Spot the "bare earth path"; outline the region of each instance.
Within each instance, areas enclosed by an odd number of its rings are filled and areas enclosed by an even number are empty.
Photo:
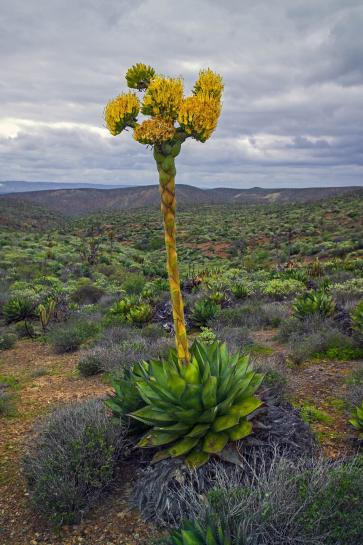
[[[15,377],[18,381],[18,389],[16,393],[16,403],[17,413],[14,417],[0,418],[0,545],[126,545],[147,544],[153,532],[152,528],[141,521],[135,512],[131,511],[127,504],[127,496],[130,488],[133,469],[126,467],[124,474],[119,476],[112,494],[78,526],[65,527],[60,531],[54,531],[48,527],[45,521],[41,521],[29,506],[26,489],[20,470],[20,461],[35,418],[49,411],[53,406],[63,402],[75,401],[91,397],[100,397],[109,391],[109,386],[103,384],[100,377],[82,378],[77,377],[74,371],[79,355],[54,355],[46,345],[27,340],[18,342],[16,348],[0,353],[0,375]],[[39,374],[43,376],[33,376]]]

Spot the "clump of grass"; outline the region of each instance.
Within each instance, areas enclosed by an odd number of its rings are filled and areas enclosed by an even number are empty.
[[[304,422],[309,424],[317,422],[327,424],[333,424],[333,418],[327,413],[311,404],[305,403],[300,409],[300,415]]]

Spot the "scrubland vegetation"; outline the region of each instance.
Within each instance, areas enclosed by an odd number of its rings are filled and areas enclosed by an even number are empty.
[[[123,466],[132,466],[133,493],[127,500],[158,528],[177,528],[167,543],[207,543],[207,535],[218,543],[298,543],[359,544],[362,535],[361,516],[363,489],[360,450],[363,428],[362,305],[363,283],[362,194],[358,192],[322,202],[279,206],[209,206],[179,211],[179,251],[188,336],[212,347],[217,340],[227,343],[230,355],[238,351],[249,358],[256,374],[265,378],[250,399],[256,399],[243,419],[246,436],[217,454],[200,452],[198,462],[210,460],[199,469],[190,469],[182,463],[185,441],[175,454],[181,454],[148,467],[151,457],[163,458],[163,441],[190,433],[193,423],[189,409],[187,422],[181,418],[177,434],[166,437],[161,425],[142,410],[146,403],[139,397],[131,372],[136,363],[167,357],[173,346],[173,324],[165,267],[165,253],[159,213],[151,209],[94,215],[37,227],[3,225],[0,237],[1,269],[1,361],[30,342],[56,357],[72,357],[74,372],[64,371],[81,392],[86,382],[97,380],[105,394],[69,404],[59,396],[36,425],[34,439],[19,460],[2,465],[4,488],[20,479],[20,466],[29,488],[28,502],[42,517],[38,519],[61,525],[79,521],[114,493],[112,484]],[[22,392],[27,387],[20,366],[1,375],[0,408],[2,422],[11,429],[30,416],[22,414]],[[35,382],[47,378],[48,371],[39,360],[27,380]],[[143,439],[147,449],[136,446],[152,424],[154,438]],[[129,413],[142,409],[138,420],[130,419]],[[223,444],[227,437],[221,429],[218,440]],[[316,382],[318,392],[311,391]]]

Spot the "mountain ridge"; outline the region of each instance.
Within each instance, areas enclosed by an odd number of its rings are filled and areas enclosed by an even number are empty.
[[[117,188],[109,188],[105,189],[95,188],[66,188],[6,194],[0,196],[2,203],[18,201],[29,202],[66,216],[76,217],[102,210],[117,211],[134,208],[155,207],[160,205],[160,198],[158,185],[148,185]],[[250,188],[246,189],[221,187],[210,189],[202,189],[191,185],[177,184],[177,198],[178,206],[189,206],[215,204],[259,204],[312,202],[346,193],[363,190],[361,186],[298,188]]]

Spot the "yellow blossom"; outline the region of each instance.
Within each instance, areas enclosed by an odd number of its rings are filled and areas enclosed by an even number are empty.
[[[221,76],[209,69],[199,71],[199,77],[194,86],[193,93],[196,95],[200,93],[204,93],[208,94],[216,99],[220,100],[224,87]]]
[[[161,76],[157,76],[152,79],[145,94],[142,109],[142,114],[160,117],[169,120],[174,120],[177,118],[179,109],[183,98],[183,83],[181,79],[175,78],[166,78]]]
[[[178,119],[179,124],[187,134],[192,136],[201,142],[205,142],[211,135],[215,129],[217,124],[221,109],[220,101],[206,93],[201,92],[196,95],[184,99],[180,108]]]
[[[141,143],[146,144],[152,145],[156,143],[162,143],[170,140],[174,137],[176,130],[172,122],[163,119],[159,117],[156,117],[145,121],[134,129],[134,139]]]
[[[106,125],[112,135],[117,135],[128,126],[132,126],[135,122],[140,109],[139,101],[135,94],[131,93],[125,93],[118,96],[107,104],[105,108],[104,114]]]

